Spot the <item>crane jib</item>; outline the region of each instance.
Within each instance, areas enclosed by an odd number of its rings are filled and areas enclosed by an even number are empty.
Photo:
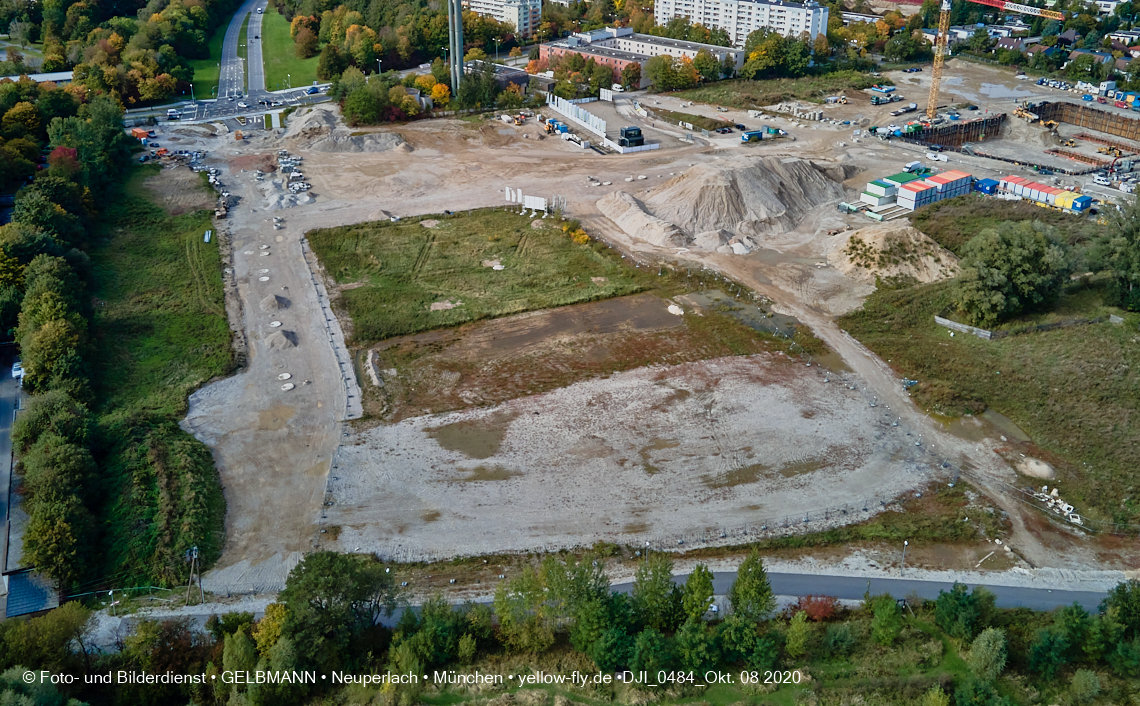
[[[1051,19],[1062,20],[1065,18],[1064,13],[1057,11],[1047,10],[1002,0],[970,0],[968,1],[1022,14],[1045,17]]]

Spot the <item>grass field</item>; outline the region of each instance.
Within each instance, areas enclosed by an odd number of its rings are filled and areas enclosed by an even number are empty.
[[[96,283],[93,328],[97,338],[92,368],[98,370],[95,408],[102,445],[99,458],[107,505],[100,511],[106,549],[105,575],[120,572],[141,580],[171,583],[182,579],[186,570],[181,554],[193,544],[200,547],[207,565],[220,554],[224,517],[224,499],[209,449],[177,426],[186,413],[188,394],[209,379],[232,372],[234,360],[223,300],[220,253],[216,237],[204,244],[203,233],[213,227],[207,210],[172,217],[146,197],[142,181],[162,171],[157,166],[137,167],[118,197],[109,202],[102,242],[90,252]]]
[[[469,321],[617,296],[643,290],[656,283],[656,276],[623,265],[619,256],[598,243],[576,244],[549,219],[545,228],[533,229],[530,218],[503,210],[483,210],[448,216],[434,216],[438,227],[427,228],[417,219],[398,222],[377,222],[312,231],[307,237],[326,271],[341,285],[355,285],[343,292],[341,301],[352,320],[354,343],[361,344],[424,330],[452,326]],[[454,308],[430,311],[431,304],[452,303]],[[483,264],[498,260],[505,269],[497,270]]]
[[[960,257],[967,242],[984,229],[994,227],[1003,221],[1018,220],[1037,220],[1056,227],[1066,242],[1073,245],[1087,242],[1098,235],[1098,226],[1084,217],[1075,216],[1051,209],[1040,207],[1025,201],[1004,201],[976,194],[971,194],[946,200],[918,209],[910,218],[912,224],[947,249]]]
[[[789,78],[757,81],[747,80],[736,80],[715,82],[701,87],[675,93],[677,97],[698,102],[738,108],[756,108],[790,99],[797,99],[823,103],[824,98],[844,90],[862,90],[876,84],[892,84],[886,77],[876,77],[856,71],[840,71],[815,77]]]
[[[194,71],[193,77],[195,97],[205,98],[216,97],[216,89],[219,84],[221,55],[226,31],[229,23],[224,23],[216,28],[208,43],[209,57],[205,59],[188,60]]]
[[[95,326],[105,337],[101,367],[116,374],[102,377],[109,384],[99,395],[103,408],[155,412],[177,416],[186,413],[186,395],[206,380],[229,372],[233,363],[229,330],[224,311],[221,276],[221,260],[216,240],[204,244],[203,233],[212,227],[210,213],[203,211],[172,217],[142,195],[142,180],[160,171],[157,167],[140,168],[126,186],[124,195],[106,213],[113,232],[113,241],[91,253],[98,284],[96,296],[104,304],[96,309]]]
[[[714,130],[723,127],[734,125],[727,120],[718,120],[713,118],[680,112],[665,110],[655,108],[651,110],[658,118],[675,125],[682,121],[687,122],[693,125],[695,129],[699,129]]]
[[[262,52],[264,64],[266,90],[274,91],[290,86],[297,87],[306,86],[317,80],[317,68],[319,57],[315,56],[308,59],[301,59],[296,55],[295,46],[290,34],[290,23],[278,11],[275,6],[271,5],[265,11],[262,21]]]
[[[957,416],[990,407],[1010,418],[1033,438],[1039,456],[1058,467],[1058,482],[1066,497],[1078,507],[1080,514],[1101,520],[1140,523],[1135,469],[1140,462],[1140,430],[1137,426],[1136,401],[1140,395],[1140,337],[1135,333],[1140,316],[1117,311],[1127,319],[1124,325],[1102,323],[1008,337],[990,341],[967,335],[952,336],[932,318],[949,304],[952,281],[893,291],[878,291],[865,302],[863,309],[841,318],[838,324],[892,364],[898,374],[921,381],[910,392],[921,405],[939,414]],[[1077,287],[1067,292],[1050,318],[1066,318],[1107,313],[1097,289]]]

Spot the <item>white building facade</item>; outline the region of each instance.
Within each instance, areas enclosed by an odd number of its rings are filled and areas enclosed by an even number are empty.
[[[514,25],[519,36],[525,38],[532,36],[537,30],[541,21],[541,14],[542,0],[463,0],[464,8],[482,15],[490,16],[499,21]]]
[[[828,8],[815,2],[797,3],[778,0],[656,0],[654,14],[657,25],[665,25],[674,18],[686,17],[694,24],[698,23],[710,28],[721,28],[727,32],[736,47],[743,47],[749,34],[759,29],[768,29],[789,37],[798,37],[806,33],[813,42],[820,33],[826,34],[828,19]]]

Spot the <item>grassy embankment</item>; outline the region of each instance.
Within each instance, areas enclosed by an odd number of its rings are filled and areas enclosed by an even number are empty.
[[[209,57],[202,59],[193,59],[188,61],[194,71],[193,77],[195,97],[204,98],[216,97],[216,90],[219,84],[220,76],[220,64],[225,34],[229,23],[223,23],[216,28],[208,42]]]
[[[198,545],[208,563],[220,553],[225,503],[209,449],[176,426],[187,410],[187,396],[206,381],[232,371],[234,360],[223,301],[221,258],[216,238],[203,242],[204,231],[213,228],[209,211],[200,211],[172,217],[146,197],[141,181],[159,172],[155,167],[140,167],[106,210],[104,240],[91,254],[96,279],[95,298],[99,301],[93,323],[99,354],[91,366],[98,371],[95,410],[104,447],[101,458],[107,503],[103,511],[108,576],[130,565],[136,575],[148,569],[160,579],[191,545]]]
[[[921,381],[910,393],[918,403],[937,414],[955,416],[990,408],[1008,416],[1035,441],[1032,453],[1057,466],[1059,487],[1082,514],[1101,520],[1140,523],[1134,470],[1140,462],[1140,441],[1135,400],[1140,398],[1140,352],[1136,330],[1140,317],[1106,306],[1097,282],[1073,281],[1053,310],[1008,321],[998,328],[1015,329],[1031,324],[1115,314],[1125,316],[1125,324],[1100,323],[1007,337],[991,341],[960,334],[953,337],[932,318],[950,305],[952,281],[874,293],[861,310],[841,318],[838,324],[892,364],[898,374]],[[1069,242],[1079,242],[1093,235],[1095,226],[1086,220],[1022,204],[971,198],[952,200],[915,214],[914,224],[950,250],[958,252],[978,230],[1010,218],[1036,217],[1056,225]]]
[[[317,80],[318,55],[304,60],[297,56],[294,42],[290,34],[290,23],[278,11],[276,7],[270,5],[265,11],[262,21],[262,32],[261,37],[266,89],[272,91],[290,86],[297,88],[310,85]]]
[[[672,94],[679,98],[704,103],[737,108],[758,108],[791,99],[796,99],[814,102],[823,102],[824,98],[846,90],[855,91],[865,89],[877,84],[891,85],[891,81],[885,77],[876,77],[856,71],[841,71],[812,77],[774,79],[757,81],[745,80],[720,81]]]

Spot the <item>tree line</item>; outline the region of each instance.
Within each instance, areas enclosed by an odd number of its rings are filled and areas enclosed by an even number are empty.
[[[631,593],[612,592],[600,556],[547,557],[500,584],[492,604],[451,605],[437,594],[415,609],[405,605],[392,568],[370,557],[318,552],[307,555],[289,575],[285,589],[258,620],[246,612],[211,617],[200,632],[186,620],[140,620],[114,651],[98,651],[91,645],[92,613],[74,602],[37,619],[0,623],[0,699],[28,692],[19,679],[25,667],[87,674],[122,669],[207,675],[201,684],[136,687],[74,686],[55,696],[118,704],[253,704],[352,703],[415,704],[425,696],[423,684],[388,684],[378,689],[338,689],[325,680],[314,684],[236,683],[214,678],[224,672],[328,672],[424,674],[436,670],[496,672],[509,667],[511,656],[521,656],[535,663],[602,671],[690,672],[795,669],[814,676],[816,689],[838,689],[848,673],[879,674],[863,681],[859,696],[878,696],[876,703],[974,706],[1009,706],[1018,685],[1077,704],[1099,695],[1114,703],[1127,695],[1140,674],[1140,582],[1133,580],[1115,586],[1095,614],[1076,604],[1049,612],[996,608],[993,593],[956,584],[932,601],[867,594],[860,606],[849,610],[827,596],[805,596],[779,613],[761,557],[753,551],[744,560],[726,596],[726,615],[713,612],[713,575],[699,563],[683,584],[673,583],[671,557],[665,553],[639,558]],[[590,698],[612,701],[616,686],[596,688]],[[400,606],[404,608],[392,629],[379,624]],[[675,697],[696,696],[681,689]]]

